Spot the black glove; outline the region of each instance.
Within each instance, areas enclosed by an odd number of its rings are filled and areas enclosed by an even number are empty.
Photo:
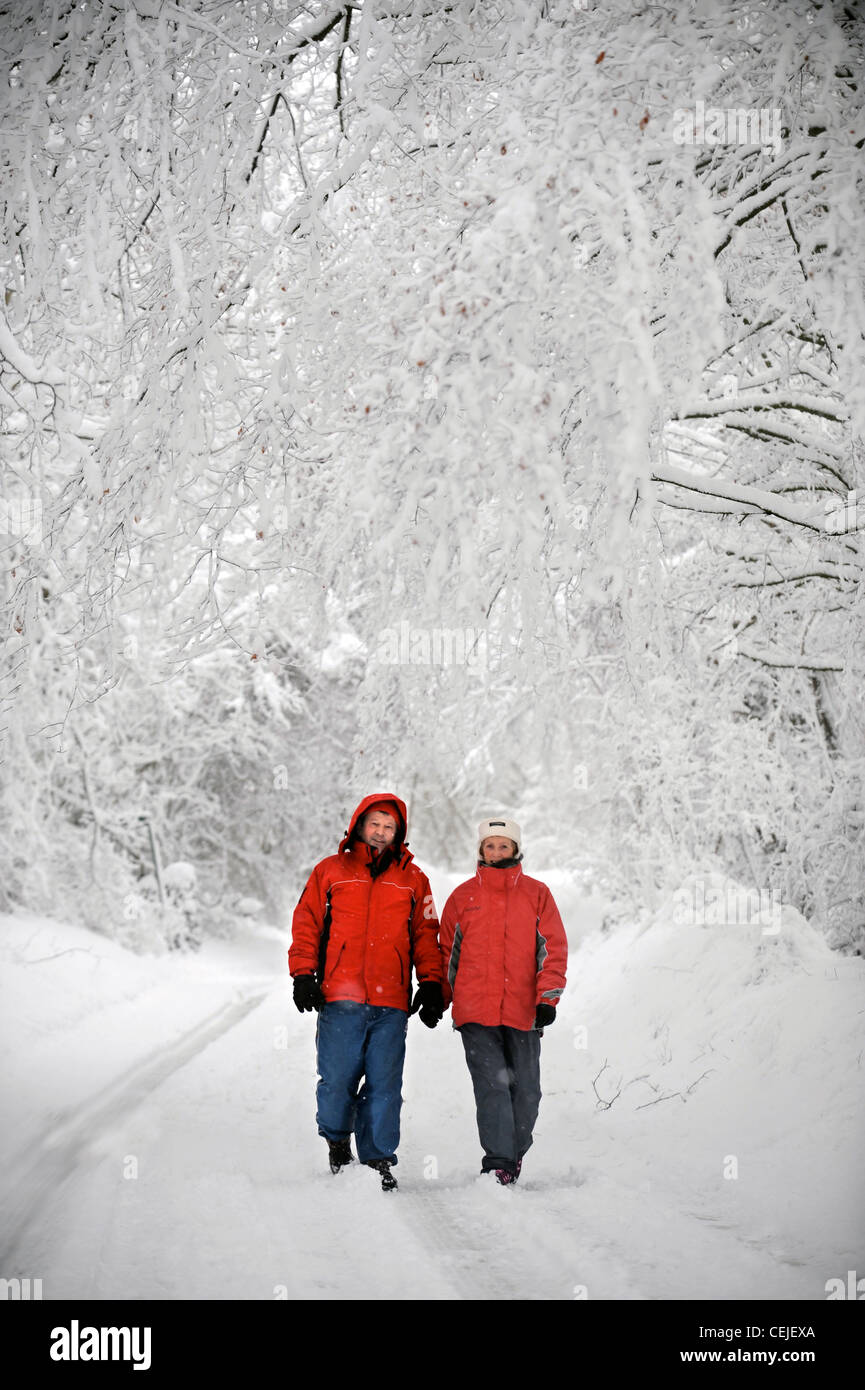
[[[537,1005],[535,1019],[535,1028],[540,1029],[549,1026],[555,1021],[556,1015],[556,1010],[555,1006],[542,1002]]]
[[[317,1010],[324,1004],[325,1000],[321,990],[313,975],[301,975],[294,978],[293,991],[294,1002],[300,1012]]]
[[[411,1014],[420,1011],[420,1019],[428,1028],[434,1028],[444,1015],[444,1005],[441,985],[433,980],[419,983],[411,1008]]]

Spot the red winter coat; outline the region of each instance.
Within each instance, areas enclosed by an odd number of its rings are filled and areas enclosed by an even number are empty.
[[[314,868],[294,912],[288,961],[291,976],[315,974],[327,1001],[345,1000],[409,1010],[412,965],[419,981],[442,981],[442,963],[437,939],[438,921],[427,876],[414,864],[412,855],[402,842],[406,828],[405,803],[389,793],[367,796],[355,810],[339,852],[324,859]],[[375,858],[370,846],[360,841],[349,842],[360,818],[372,804],[386,800],[395,804],[402,822],[394,842],[395,860],[375,879],[369,872]]]
[[[475,876],[458,886],[446,901],[439,936],[445,968],[444,1002],[453,1001],[452,1017],[455,1027],[471,1022],[489,1026],[505,1026],[524,1031],[533,1029],[536,1009],[540,1002],[556,1005],[565,985],[568,947],[563,924],[550,890],[542,883],[524,875],[520,865],[508,868],[497,868],[479,864]]]

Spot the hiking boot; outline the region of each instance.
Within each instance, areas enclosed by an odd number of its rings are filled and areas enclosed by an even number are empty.
[[[383,1192],[395,1190],[399,1187],[391,1169],[391,1164],[387,1159],[367,1161],[366,1165],[379,1172],[381,1176],[381,1186]]]
[[[335,1141],[328,1140],[330,1170],[334,1174],[338,1173],[342,1167],[352,1162],[354,1157],[351,1151],[350,1139],[347,1138]]]
[[[513,1185],[517,1180],[518,1174],[509,1170],[501,1169],[494,1170],[496,1179],[499,1184],[503,1186]]]

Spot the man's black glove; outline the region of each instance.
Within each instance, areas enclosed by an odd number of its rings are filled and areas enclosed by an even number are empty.
[[[411,1008],[411,1013],[420,1012],[420,1019],[428,1028],[434,1028],[444,1015],[444,1005],[441,985],[433,980],[419,983]]]
[[[325,1002],[323,994],[313,975],[301,975],[294,978],[293,989],[294,1002],[300,1012],[318,1010]]]
[[[545,1003],[541,1003],[536,1006],[535,1025],[535,1029],[541,1029],[552,1024],[555,1020],[556,1016],[556,1010],[555,1006]]]

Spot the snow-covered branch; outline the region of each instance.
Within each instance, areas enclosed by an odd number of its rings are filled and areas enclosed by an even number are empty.
[[[715,503],[719,501],[736,504],[723,509],[729,511],[755,512],[775,517],[816,532],[825,532],[825,513],[814,506],[801,506],[765,489],[743,486],[723,479],[705,477],[668,465],[652,465],[652,480],[682,489],[683,499],[680,505],[689,505],[698,511],[704,506],[702,498],[709,500],[706,510],[719,510]],[[660,493],[660,500],[666,501],[666,494]]]

